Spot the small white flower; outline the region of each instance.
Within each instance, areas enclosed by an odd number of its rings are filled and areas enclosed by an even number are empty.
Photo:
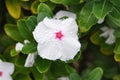
[[[2,62],[0,59],[0,80],[13,80],[11,76],[14,71],[14,64],[12,63],[6,62]]]
[[[107,27],[103,27],[100,29],[104,32],[101,34],[100,33],[100,37],[101,37],[107,38],[108,39],[104,42],[108,44],[113,44],[115,41],[115,36],[113,35],[114,31],[115,30]]]
[[[96,22],[99,24],[103,23],[104,21],[104,19],[100,19]]]
[[[15,50],[19,52],[20,51],[21,51],[24,45],[22,43],[18,42],[15,47]]]
[[[69,78],[67,77],[61,77],[56,80],[69,80]]]
[[[55,16],[54,17],[54,18],[59,19],[63,17],[66,17],[76,19],[76,14],[68,11],[60,10],[62,11],[57,12]]]
[[[23,45],[26,44],[30,43],[30,41],[28,40],[24,40],[24,44],[22,43],[18,42],[17,44],[16,42],[15,49],[15,50],[19,52],[23,50],[21,49],[25,46]]]
[[[54,19],[50,19],[46,17],[45,19],[38,24],[33,32],[33,35],[38,44],[37,48],[38,52],[38,53],[41,57],[46,59],[53,60],[59,59],[63,61],[66,61],[74,58],[74,57],[80,49],[81,45],[78,40],[77,31],[78,33],[78,27],[74,19],[73,18],[69,18],[62,20]]]
[[[25,60],[25,65],[23,66],[28,67],[32,67],[35,61],[35,59],[37,56],[37,52],[30,54],[27,56],[26,62]]]
[[[28,40],[24,40],[24,44],[29,44],[31,42]]]

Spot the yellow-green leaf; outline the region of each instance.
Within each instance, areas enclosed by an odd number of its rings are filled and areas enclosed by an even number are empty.
[[[5,0],[6,6],[9,13],[12,17],[18,19],[20,17],[21,11],[20,0]]]
[[[31,6],[31,9],[32,13],[37,14],[37,8],[40,2],[36,0],[36,1],[33,2]]]

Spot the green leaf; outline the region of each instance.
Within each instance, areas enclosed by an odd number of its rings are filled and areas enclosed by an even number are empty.
[[[75,73],[76,71],[74,68],[68,65],[65,66],[65,67],[68,73]]]
[[[103,76],[103,72],[102,68],[98,67],[94,69],[93,69],[89,74],[87,79],[90,80],[101,80],[102,76]]]
[[[45,12],[51,15],[52,16],[53,15],[52,11],[48,5],[44,3],[41,3],[39,4],[37,9],[38,13]]]
[[[40,2],[36,0],[36,1],[33,2],[31,6],[31,9],[32,13],[37,14],[37,8]]]
[[[31,80],[30,76],[26,74],[18,74],[15,76],[15,80]]]
[[[32,40],[33,39],[32,34],[29,30],[24,19],[22,19],[18,21],[17,24],[18,29],[20,33],[24,38],[25,39]]]
[[[117,28],[116,30],[115,28],[114,35],[116,38],[120,38],[120,28]]]
[[[116,7],[114,7],[112,12],[108,15],[108,20],[109,18],[111,22],[115,24],[115,25],[120,27],[120,9]]]
[[[51,65],[51,61],[44,59],[40,58],[42,57],[37,57],[36,62],[35,60],[35,65],[37,69],[40,73],[44,73],[48,71]]]
[[[8,46],[15,44],[16,42],[12,39],[6,35],[5,34],[1,34],[3,35],[0,35],[0,42],[2,45],[7,47]]]
[[[94,16],[92,12],[92,8],[93,2],[90,2],[84,6],[81,11],[78,17],[78,22],[80,29],[81,32],[87,32],[95,23],[96,25],[97,20],[95,16]]]
[[[51,68],[52,69],[50,69],[53,75],[57,77],[60,76],[68,76],[68,71],[67,73],[66,66],[65,67],[66,63],[60,61],[56,61],[52,63]]]
[[[70,76],[70,80],[82,80],[80,76],[76,73],[71,73]]]
[[[16,25],[10,24],[6,24],[4,28],[7,35],[13,39],[13,40],[22,42],[24,40],[20,33],[19,32]]]
[[[120,62],[120,55],[119,54],[115,54],[114,56],[114,60],[117,62]]]
[[[73,4],[79,4],[80,2],[80,0],[49,0],[52,2],[58,4],[70,5]]]
[[[120,7],[120,0],[110,0],[111,3],[113,3],[113,5]]]
[[[96,45],[100,45],[100,44],[103,40],[104,39],[99,36],[101,32],[102,31],[97,31],[93,33],[90,37],[91,42],[95,44]]]
[[[49,0],[47,0],[38,0],[41,2],[45,2]]]
[[[5,0],[6,6],[8,11],[11,16],[17,19],[20,17],[21,11],[20,0]]]
[[[51,17],[51,15],[45,12],[40,12],[42,13],[39,13],[37,17],[37,21],[38,23],[42,21],[45,17]]]
[[[44,80],[44,74],[41,74],[40,71],[39,73],[35,67],[32,67],[32,73],[34,77],[35,80]]]
[[[101,41],[100,48],[101,46],[100,51],[105,55],[109,55],[113,54],[114,45],[109,45],[105,43],[102,43]]]
[[[28,28],[31,33],[32,35],[32,33],[35,28],[37,24],[37,20],[36,16],[29,16],[31,17],[27,17],[29,18],[25,21]]]
[[[113,8],[112,4],[107,0],[104,0],[100,1],[95,1],[95,2],[93,6],[93,12],[97,19],[104,19],[107,14],[109,14],[109,12],[111,12]]]
[[[20,53],[16,51],[15,48],[10,51],[10,55],[13,57],[18,55]]]
[[[29,43],[23,46],[25,47],[22,48],[22,52],[25,54],[33,53],[37,51],[37,44],[33,42],[31,42]]]
[[[114,53],[118,55],[120,55],[120,39],[118,39],[117,38],[116,43],[114,50]]]

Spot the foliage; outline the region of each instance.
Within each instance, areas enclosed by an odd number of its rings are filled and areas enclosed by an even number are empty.
[[[5,61],[11,62],[15,64],[15,70],[13,75],[12,76],[14,80],[55,80],[59,77],[63,76],[67,76],[72,80],[120,80],[120,66],[119,61],[120,63],[120,29],[120,0],[0,0],[0,54],[0,59],[1,59]],[[49,17],[53,17],[54,14],[60,10],[65,10],[73,12],[77,15],[77,17],[76,21],[79,27],[79,40],[81,43],[82,47],[80,51],[73,60],[67,62],[63,62],[59,60],[54,61],[50,61],[42,58],[38,56],[37,57],[33,66],[33,67],[28,68],[24,67],[24,65],[27,55],[36,51],[37,49],[37,44],[33,37],[32,33],[38,23],[43,20],[46,16]],[[98,36],[103,32],[99,29],[104,26],[107,26],[113,29],[114,29],[115,43],[110,45],[110,44],[105,43],[106,39],[102,37]],[[24,40],[29,40],[31,43],[24,46],[21,52],[17,52],[15,49],[15,44],[18,42],[24,43]],[[99,23],[100,19],[101,20],[105,21],[103,23]]]

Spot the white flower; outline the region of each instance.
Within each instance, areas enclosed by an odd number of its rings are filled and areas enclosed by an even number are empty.
[[[32,54],[30,53],[27,57],[26,62],[25,60],[25,65],[23,66],[28,67],[32,67],[35,61],[35,59],[37,56],[37,52],[33,53]]]
[[[24,46],[24,44],[28,44],[29,43],[31,42],[28,40],[24,40],[24,43],[23,45],[23,43],[19,43],[21,42],[16,43],[15,48],[15,50],[19,52],[20,51],[22,51],[22,49]]]
[[[14,72],[14,64],[12,63],[6,62],[2,62],[0,59],[0,80],[12,80],[11,74]]]
[[[18,42],[15,47],[15,50],[19,52],[20,51],[21,51],[24,45],[22,43]]]
[[[69,80],[69,78],[67,77],[61,77],[56,80]]]
[[[74,58],[74,57],[80,49],[81,45],[78,40],[77,31],[78,33],[78,27],[74,19],[73,18],[69,18],[62,20],[54,19],[50,19],[46,17],[45,19],[38,24],[33,32],[33,35],[38,44],[37,48],[38,52],[38,53],[41,57],[46,59],[53,60],[59,59],[63,61],[69,60]]]
[[[101,37],[107,38],[108,39],[104,42],[108,44],[113,44],[115,41],[115,36],[113,35],[114,31],[114,29],[106,27],[102,27],[101,29],[103,32],[104,33],[100,34],[100,38]]]
[[[54,17],[54,18],[59,19],[65,17],[76,19],[76,14],[73,13],[68,11],[60,10],[62,11],[57,12],[55,16]]]
[[[29,44],[31,42],[28,40],[24,40],[24,44]]]

